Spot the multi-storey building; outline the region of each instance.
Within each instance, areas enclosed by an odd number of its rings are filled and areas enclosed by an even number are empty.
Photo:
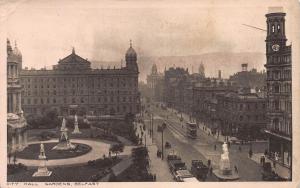
[[[173,68],[169,68],[169,70],[165,70],[164,76],[165,74],[164,81],[164,101],[168,107],[170,107],[174,108],[176,105],[176,101],[180,101],[181,104],[181,102],[179,98],[182,97],[183,97],[182,90],[181,88],[181,92],[178,92],[178,83],[181,82],[187,78],[189,74],[187,69],[177,67],[175,68],[171,67]]]
[[[291,54],[291,45],[286,45],[287,39],[285,33],[285,14],[280,10],[273,11],[274,9],[266,15],[267,21],[267,36],[265,41],[266,43],[266,57],[267,61],[265,65],[267,72],[267,111],[268,123],[266,132],[269,134],[269,157],[278,163],[290,168],[292,160],[292,88],[291,67],[292,63]],[[289,178],[292,176],[289,173]]]
[[[163,89],[164,75],[158,72],[156,64],[153,64],[151,71],[151,74],[147,76],[147,85],[150,89],[150,97],[156,101],[157,101],[161,102],[163,99]]]
[[[193,115],[197,120],[202,122],[203,123],[214,131],[218,128],[217,113],[216,115],[217,100],[216,95],[224,93],[237,91],[237,89],[234,84],[228,81],[229,80],[206,79],[206,81],[197,86],[193,88],[193,103],[192,110],[194,114]]]
[[[255,93],[245,93],[229,92],[229,93],[217,95],[217,116],[219,124],[219,130],[221,130],[222,135],[226,135],[235,136],[239,138],[244,140],[246,139],[251,140],[259,138],[263,138],[263,131],[266,126],[266,99],[261,97]]]
[[[22,104],[26,114],[35,113],[42,113],[49,109],[56,109],[60,115],[74,114],[77,113],[80,115],[88,114],[97,115],[124,115],[128,113],[137,114],[140,110],[140,94],[138,90],[138,76],[139,74],[137,62],[137,55],[131,44],[125,55],[126,63],[126,67],[106,69],[92,69],[91,64],[88,60],[83,58],[76,54],[74,48],[70,55],[60,60],[57,65],[54,65],[52,70],[33,70],[23,69],[20,76],[23,88],[22,95]]]
[[[25,119],[23,116],[23,112],[21,106],[21,92],[22,88],[20,83],[19,74],[21,69],[22,63],[22,55],[18,49],[16,45],[13,50],[9,40],[7,40],[7,121],[8,129],[7,127],[8,148],[8,152],[13,152],[21,150],[27,146],[27,130],[26,132],[27,124]]]

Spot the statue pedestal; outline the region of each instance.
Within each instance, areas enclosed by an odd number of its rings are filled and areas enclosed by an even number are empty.
[[[41,144],[40,155],[39,153],[40,166],[39,166],[37,171],[31,176],[36,177],[46,177],[51,175],[52,173],[52,171],[49,171],[47,168],[46,163],[47,157],[46,157],[44,148],[43,144]]]
[[[62,141],[57,144],[57,145],[52,148],[52,150],[66,150],[75,149],[76,145],[72,144],[68,141]]]
[[[50,171],[46,168],[48,167],[40,167],[39,166],[38,171],[37,171],[31,176],[36,177],[47,177],[51,176],[52,172],[53,171]]]
[[[219,164],[220,168],[213,171],[213,172],[217,178],[221,181],[231,181],[239,179],[239,175],[237,173],[233,173],[230,163],[229,155],[229,151],[228,148],[227,143],[224,142],[223,147],[222,145],[223,150],[223,154],[221,154],[220,164],[219,162]]]
[[[81,133],[78,126],[78,122],[75,122],[74,126],[74,130],[73,130],[72,134],[81,134]]]

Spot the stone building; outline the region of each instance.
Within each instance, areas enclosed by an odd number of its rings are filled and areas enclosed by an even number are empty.
[[[247,71],[248,64],[242,64],[242,71],[238,72],[234,74],[229,77],[229,80],[236,83],[238,87],[250,88],[256,90],[257,92],[263,90],[266,84],[266,73],[265,71],[259,72],[258,73],[256,69],[248,70]]]
[[[219,125],[219,129],[223,135],[235,136],[236,137],[243,140],[251,140],[261,138],[263,138],[263,131],[266,126],[266,99],[260,97],[255,93],[247,93],[227,92],[229,93],[221,94],[217,95],[217,117]]]
[[[266,43],[266,57],[267,61],[265,65],[267,72],[267,76],[266,80],[267,86],[267,113],[268,121],[266,133],[269,135],[269,157],[280,165],[291,168],[292,160],[292,81],[291,72],[292,70],[291,45],[286,45],[287,39],[285,33],[285,13],[281,10],[270,9],[268,14],[266,14],[267,22],[267,36],[265,41]],[[285,175],[285,177],[290,178],[291,176],[291,172],[289,175]]]
[[[20,83],[20,79],[19,76],[22,64],[22,54],[18,49],[16,45],[13,50],[9,40],[7,38],[7,134],[8,152],[12,152],[19,151],[23,149],[27,146],[27,130],[26,132],[27,124],[25,118],[23,117],[23,113],[21,105],[21,95],[22,87]]]
[[[66,57],[58,61],[58,64],[54,65],[52,70],[40,69],[42,70],[33,70],[23,69],[20,76],[23,88],[22,95],[22,104],[26,114],[41,114],[50,109],[56,109],[60,115],[72,115],[76,113],[80,115],[124,115],[128,113],[136,114],[140,112],[140,94],[138,88],[138,76],[139,74],[137,62],[137,55],[131,44],[125,55],[126,62],[126,66],[121,68],[95,69],[91,69],[91,62],[81,57],[75,53],[74,47],[72,53]]]
[[[193,107],[192,105],[193,116],[199,121],[205,124],[205,125],[213,130],[213,133],[218,127],[218,121],[216,112],[217,102],[217,95],[220,94],[229,92],[233,92],[237,91],[237,87],[232,83],[227,80],[223,80],[207,78],[206,80],[201,83],[200,83],[193,88]]]
[[[178,88],[180,90],[178,86],[178,83],[181,82],[187,78],[189,74],[187,68],[186,70],[183,68],[178,67],[174,68],[172,67],[165,71],[164,76],[165,74],[164,81],[164,98],[163,96],[164,101],[168,107],[176,108],[174,107],[177,105],[178,105],[179,98],[183,96],[182,91],[181,89],[181,92],[178,92]]]
[[[149,87],[151,94],[150,92],[150,97],[155,100],[155,101],[160,102],[163,100],[163,89],[164,75],[158,72],[156,64],[153,64],[150,75],[147,76],[147,86]]]

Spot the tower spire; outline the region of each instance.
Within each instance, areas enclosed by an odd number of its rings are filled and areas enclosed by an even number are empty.
[[[72,54],[75,54],[75,49],[76,48],[72,47]]]
[[[130,48],[132,48],[132,40],[130,38]]]

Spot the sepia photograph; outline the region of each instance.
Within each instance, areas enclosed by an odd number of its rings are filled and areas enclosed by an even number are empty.
[[[299,147],[299,133],[295,113],[299,107],[295,102],[294,94],[300,86],[296,68],[299,61],[294,53],[299,52],[296,24],[299,24],[299,2],[275,0],[265,1],[211,1],[185,1],[87,0],[50,0],[7,0],[0,2],[1,45],[4,53],[0,52],[2,68],[1,76],[3,104],[1,142],[2,164],[6,167],[2,174],[6,176],[5,185],[9,187],[16,183],[33,182],[191,182],[195,183],[216,182],[286,182],[299,181],[297,154]]]

